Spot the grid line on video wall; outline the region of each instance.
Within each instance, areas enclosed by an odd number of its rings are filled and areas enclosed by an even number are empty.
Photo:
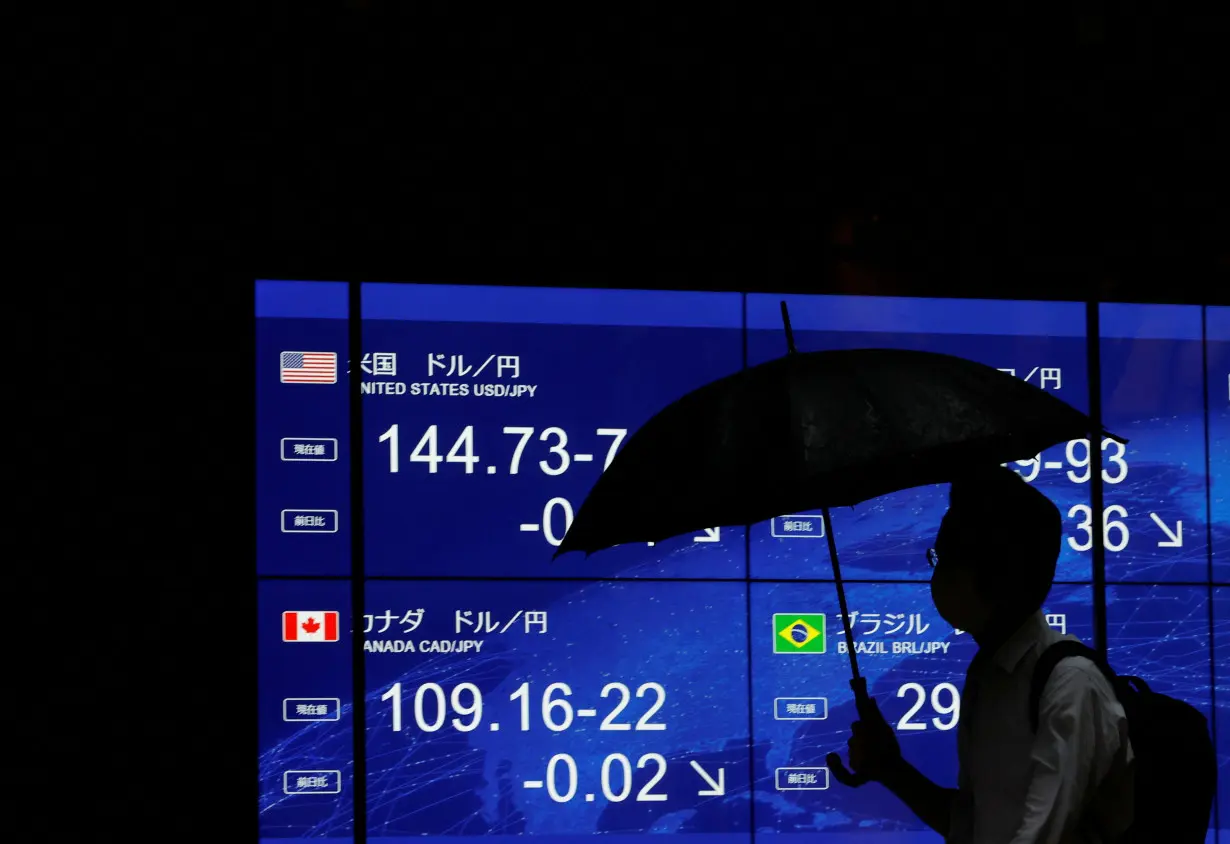
[[[1055,585],[1044,611],[1051,626],[1093,643],[1101,600],[1111,664],[1193,704],[1212,720],[1225,700],[1230,642],[1230,515],[1215,479],[1230,476],[1230,323],[1225,308],[1100,304],[1094,377],[1085,304],[364,284],[262,281],[257,287],[258,585],[260,600],[261,837],[320,837],[348,841],[453,840],[459,836],[623,837],[673,831],[721,843],[796,832],[844,840],[862,829],[914,841],[939,841],[889,797],[829,782],[823,755],[843,746],[853,709],[822,520],[813,511],[550,562],[586,492],[632,431],[670,400],[709,381],[785,353],[778,301],[788,300],[799,350],[877,346],[948,352],[1003,368],[1088,412],[1096,388],[1104,427],[1129,443],[1072,441],[1011,466],[1058,504],[1066,526]],[[960,717],[960,680],[974,648],[969,636],[944,625],[930,603],[926,552],[947,502],[943,486],[894,494],[832,514],[861,666],[910,757],[938,781],[955,781],[954,728]],[[346,389],[354,370],[362,372],[361,411],[352,415]],[[1105,554],[1103,591],[1091,563],[1100,537]],[[361,498],[366,528],[356,538],[353,506]],[[1097,473],[1103,493],[1100,521],[1090,491]],[[1220,762],[1230,761],[1226,738],[1218,736]],[[353,730],[356,699],[366,730]],[[1230,813],[1223,776],[1220,817]]]

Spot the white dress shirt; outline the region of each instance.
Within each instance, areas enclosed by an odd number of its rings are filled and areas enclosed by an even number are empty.
[[[994,653],[976,658],[967,673],[958,732],[959,794],[951,816],[948,844],[1102,844],[1120,835],[1131,822],[1132,757],[1125,714],[1106,679],[1090,660],[1073,656],[1058,663],[1042,691],[1036,735],[1029,724],[1029,696],[1033,670],[1044,648],[1068,638],[1049,627],[1041,611],[1033,615]]]

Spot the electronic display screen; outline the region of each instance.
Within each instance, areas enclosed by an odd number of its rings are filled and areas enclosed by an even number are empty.
[[[1215,809],[1218,833],[1222,841],[1230,841],[1230,586],[1219,585],[1212,588],[1214,669],[1215,735],[1218,759],[1218,795]]]
[[[832,584],[751,583],[752,681],[755,775],[753,785],[754,826],[757,833],[801,834],[808,840],[839,842],[866,835],[870,841],[941,842],[943,838],[929,829],[882,786],[873,783],[858,789],[848,789],[830,778],[824,756],[835,749],[844,750],[852,721],[857,720],[839,612],[829,614],[836,603]],[[905,758],[943,787],[957,787],[956,733],[965,673],[977,647],[968,634],[956,632],[939,617],[931,601],[928,583],[855,583],[847,586],[847,599],[861,672],[886,719],[895,727]],[[1051,627],[1087,640],[1092,636],[1092,603],[1090,586],[1063,585],[1054,587],[1044,608]],[[811,653],[782,640],[782,628],[801,620],[823,631],[830,640],[825,654]]]
[[[550,560],[587,493],[628,435],[673,400],[743,366],[742,298],[739,294],[364,284],[362,335],[376,373],[365,381],[365,442],[366,568],[368,576],[639,577],[745,578],[744,529],[719,527],[655,544],[625,545],[590,557],[575,555]]]
[[[350,583],[340,580],[263,580],[258,587],[258,684],[260,744],[259,767],[262,838],[326,838],[340,842],[352,840],[354,817],[353,807],[352,636]]]
[[[372,581],[367,586],[371,650],[367,652],[368,708],[368,834],[401,841],[447,841],[456,836],[543,836],[559,842],[602,833],[604,842],[642,833],[688,833],[699,842],[746,842],[750,826],[746,590],[744,582],[542,581]],[[409,634],[398,619],[409,607],[418,621]],[[380,632],[390,614],[399,626]],[[413,642],[414,653],[397,643]]]
[[[595,836],[620,844],[663,833],[728,844],[783,834],[825,841],[937,842],[941,840],[879,784],[851,790],[830,778],[824,755],[844,749],[854,717],[849,665],[823,525],[817,513],[793,513],[750,526],[721,526],[665,541],[550,559],[584,497],[630,434],[671,401],[708,382],[786,353],[779,302],[788,301],[798,350],[880,347],[937,351],[981,361],[1034,383],[1084,411],[1091,407],[1086,308],[1082,303],[361,284],[361,315],[349,312],[349,283],[260,281],[256,288],[259,837],[337,842],[575,841]],[[1113,665],[1193,704],[1222,727],[1215,736],[1223,773],[1230,767],[1230,308],[1117,304],[1099,306],[1100,401],[1104,426],[1131,442],[1102,444],[1107,635]],[[954,786],[963,676],[977,645],[941,620],[930,601],[927,554],[947,505],[947,486],[897,492],[832,514],[861,669],[910,761],[942,785]],[[1066,523],[1057,576],[1044,610],[1051,626],[1092,643],[1094,601],[1089,446],[1079,439],[1009,466],[1057,502]],[[350,377],[362,375],[363,580],[352,572]],[[363,681],[365,778],[355,782],[354,693]],[[1230,826],[1226,776],[1219,785],[1220,826]],[[351,320],[361,333],[362,359],[349,361]],[[355,830],[357,798],[365,799],[366,828]]]
[[[1103,444],[1106,568],[1107,581],[1198,582],[1208,580],[1207,477],[1205,434],[1202,307],[1194,306],[1120,304],[1100,304],[1100,343],[1102,410],[1105,428],[1129,440],[1126,446],[1108,438]]]
[[[1230,307],[1209,307],[1205,309],[1206,329],[1206,368],[1207,372],[1209,499],[1212,554],[1212,580],[1219,583],[1230,583]]]
[[[1210,593],[1207,586],[1148,585],[1132,583],[1112,585],[1107,588],[1108,654],[1111,663],[1118,672],[1145,678],[1153,690],[1187,701],[1211,720],[1213,711],[1209,654],[1210,650]]]
[[[257,570],[259,575],[350,575],[350,516],[349,407],[347,393],[347,284],[331,283],[261,281],[256,287],[256,404]]]

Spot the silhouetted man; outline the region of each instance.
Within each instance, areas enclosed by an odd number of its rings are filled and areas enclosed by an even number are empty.
[[[1029,722],[1029,696],[1033,669],[1043,649],[1065,637],[1049,627],[1040,609],[1052,585],[1062,534],[1061,516],[1052,502],[1010,470],[996,467],[952,484],[949,508],[928,558],[934,568],[930,589],[938,612],[949,624],[972,635],[980,647],[966,674],[958,732],[959,781],[956,790],[937,786],[902,758],[897,738],[873,701],[860,712],[849,742],[850,765],[857,774],[881,782],[951,844],[1069,844],[1114,841],[1132,821],[1132,756],[1124,711],[1105,678],[1091,660],[1080,657],[1065,658],[1055,668],[1042,691],[1036,733]],[[844,780],[849,774],[838,764],[835,772]]]

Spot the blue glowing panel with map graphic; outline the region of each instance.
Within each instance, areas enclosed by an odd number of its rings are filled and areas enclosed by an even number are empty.
[[[1208,560],[1203,350],[1200,306],[1104,304],[1100,307],[1102,402],[1105,428],[1130,440],[1126,446],[1105,438],[1102,448],[1105,512],[1106,573],[1108,581],[1205,581],[1208,577]]]
[[[786,350],[779,301],[787,301],[799,351],[880,347],[940,352],[963,357],[1006,370],[1053,393],[1084,412],[1088,407],[1084,306],[1080,303],[921,299],[751,294],[747,295],[748,361],[749,367],[781,356]],[[844,577],[855,579],[929,579],[925,556],[947,504],[946,484],[904,491],[831,512]],[[1088,581],[1091,577],[1089,548],[1091,544],[1087,444],[1077,440],[1011,466],[1052,498],[1064,514],[1067,537],[1058,565],[1058,580]],[[820,520],[813,513],[787,514],[752,527],[750,569],[754,579],[829,578],[833,575]]]
[[[1219,837],[1222,842],[1230,842],[1230,587],[1219,586],[1213,588],[1213,617],[1214,691],[1214,727],[1218,759],[1218,796],[1215,812]]]
[[[349,583],[339,580],[266,580],[259,583],[258,596],[259,811],[261,839],[311,838],[336,844],[349,844],[353,839],[353,746],[351,713],[352,663]]]
[[[1106,593],[1108,659],[1116,672],[1142,677],[1154,691],[1180,699],[1194,706],[1213,722],[1210,653],[1210,589],[1207,585],[1191,586],[1122,584],[1109,586]]]
[[[364,284],[363,373],[367,573],[379,578],[420,576],[428,581],[369,580],[363,620],[350,616],[347,286],[341,283],[257,282],[257,568],[258,600],[260,835],[267,842],[299,837],[346,844],[353,842],[352,646],[359,629],[365,638],[368,842],[395,844],[477,838],[495,844],[535,837],[562,844],[598,835],[608,844],[630,844],[648,834],[687,834],[702,842],[745,844],[758,834],[913,844],[941,840],[878,784],[851,791],[828,779],[824,754],[844,748],[854,714],[841,624],[831,584],[796,581],[832,577],[822,523],[815,513],[787,513],[745,531],[736,527],[549,561],[576,508],[628,435],[670,400],[743,366],[778,358],[786,350],[778,302],[788,300],[800,351],[873,346],[938,350],[995,365],[1088,409],[1084,304]],[[1225,307],[1100,305],[1104,424],[1132,443],[1103,445],[1108,629],[1111,663],[1213,716],[1220,767],[1217,825],[1230,843],[1230,308]],[[975,645],[939,620],[929,597],[926,554],[947,504],[946,486],[892,494],[833,514],[846,578],[849,600],[863,671],[911,761],[941,784],[954,785],[961,684]],[[1045,609],[1052,625],[1091,641],[1089,445],[1076,440],[1010,466],[1054,500],[1066,518],[1058,580]]]
[[[1209,591],[1208,586],[1188,586],[1122,584],[1107,587],[1108,658],[1117,672],[1139,676],[1157,691],[1184,700],[1211,718],[1210,666]]]
[[[897,844],[941,842],[898,799],[877,784],[851,790],[831,779],[824,757],[834,750],[844,754],[851,722],[856,720],[850,682],[850,670],[835,593],[829,584],[752,583],[753,792],[756,833],[807,834],[812,841],[864,840]],[[968,634],[954,632],[936,613],[927,583],[861,584],[847,585],[847,597],[861,670],[886,719],[896,727],[905,757],[940,786],[957,787],[956,732],[965,673],[977,647]],[[1048,623],[1087,642],[1092,640],[1091,586],[1055,586],[1045,605]]]
[[[363,286],[364,389],[366,541],[368,575],[743,578],[746,567],[743,528],[717,527],[659,543],[621,546],[590,559],[575,554],[552,563],[551,556],[589,490],[629,434],[677,397],[742,368],[742,307],[740,294],[368,284]]]
[[[262,281],[256,282],[256,402],[257,572],[263,575],[348,575],[350,571],[349,492],[349,417],[346,390],[347,288],[344,283],[324,282]]]
[[[1212,570],[1214,582],[1230,585],[1230,307],[1207,307],[1205,316],[1207,375],[1210,497],[1212,547]]]
[[[475,839],[501,841],[524,835],[561,843],[601,834],[603,841],[628,841],[646,833],[688,833],[691,841],[732,844],[750,841],[746,585],[738,582],[665,583],[649,581],[574,582],[541,580],[514,582],[369,582],[366,595],[368,828],[371,841],[407,843]]]

